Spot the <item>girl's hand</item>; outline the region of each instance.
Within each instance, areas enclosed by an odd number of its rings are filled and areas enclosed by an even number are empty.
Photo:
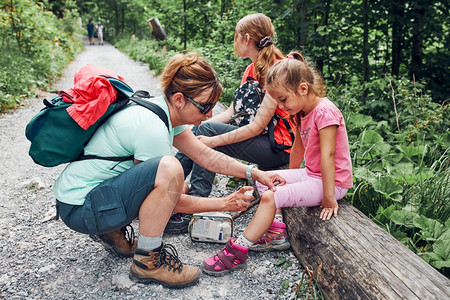
[[[199,140],[204,144],[210,148],[215,148],[216,146],[215,140],[214,137],[201,136],[197,136],[198,140]]]
[[[237,191],[225,197],[226,204],[226,208],[225,211],[246,211],[251,204],[252,200],[254,200],[254,196],[246,194],[246,192],[251,191],[253,191],[253,187],[247,186],[243,186]]]
[[[327,201],[325,200],[323,201],[321,206],[322,210],[320,214],[320,219],[325,220],[330,220],[333,215],[336,217],[337,217],[338,208],[338,204],[336,200],[336,199],[333,198],[331,201]]]

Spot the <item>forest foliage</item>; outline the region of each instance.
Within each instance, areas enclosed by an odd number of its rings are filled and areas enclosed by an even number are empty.
[[[236,58],[233,51],[234,28],[238,20],[248,13],[261,12],[271,17],[277,33],[276,45],[286,53],[299,49],[322,74],[328,87],[327,95],[345,115],[354,170],[354,186],[345,198],[411,249],[448,277],[450,268],[450,177],[449,82],[450,46],[449,2],[428,0],[360,0],[354,1],[318,0],[230,1],[184,0],[180,1],[164,0],[45,1],[39,2],[17,0],[2,2],[1,16],[0,101],[3,108],[20,103],[20,98],[30,93],[29,87],[41,87],[55,78],[63,66],[77,53],[79,45],[73,38],[75,16],[82,17],[84,27],[88,20],[101,21],[105,28],[105,39],[135,59],[146,62],[155,73],[160,72],[169,57],[180,51],[197,51],[212,63],[225,87],[222,101],[230,102],[245,67],[250,61]],[[154,38],[147,20],[157,17],[169,37],[161,42]]]
[[[20,99],[33,95],[35,89],[47,87],[50,82],[58,77],[62,69],[81,49],[82,45],[78,38],[73,38],[73,33],[76,29],[75,17],[68,11],[66,15],[66,22],[60,20],[50,11],[45,8],[44,3],[21,0],[10,1],[6,0],[1,2],[0,19],[0,111],[4,112],[11,108],[20,106]]]

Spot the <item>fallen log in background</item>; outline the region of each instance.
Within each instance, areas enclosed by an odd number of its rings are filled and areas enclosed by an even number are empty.
[[[148,23],[152,31],[153,36],[157,39],[159,40],[163,40],[167,39],[167,35],[165,31],[160,23],[159,19],[155,17],[156,18],[151,18],[147,20]]]
[[[320,220],[319,216],[321,209],[317,207],[297,208],[285,208],[283,211],[293,251],[304,267],[311,267],[315,277],[325,299],[421,299],[450,299],[450,280],[440,273],[414,253],[373,222],[361,212],[341,199],[339,206],[338,217],[327,221]]]

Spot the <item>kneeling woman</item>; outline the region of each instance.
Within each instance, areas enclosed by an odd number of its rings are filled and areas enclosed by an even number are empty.
[[[144,283],[156,282],[169,287],[182,287],[196,284],[201,273],[199,268],[181,264],[172,245],[162,244],[162,235],[172,211],[190,213],[205,211],[216,211],[245,210],[252,197],[244,195],[245,189],[224,198],[210,199],[200,198],[182,194],[184,183],[183,169],[177,159],[172,156],[172,146],[176,147],[201,166],[211,171],[243,178],[250,176],[272,188],[275,181],[285,182],[279,175],[266,173],[243,164],[206,146],[197,139],[186,124],[198,125],[212,114],[212,108],[222,94],[222,87],[212,67],[196,54],[177,55],[169,60],[160,79],[165,96],[152,100],[165,111],[169,120],[169,128],[151,111],[138,105],[131,105],[112,116],[99,128],[84,150],[85,154],[107,157],[134,155],[134,161],[114,162],[95,159],[72,162],[64,170],[54,185],[58,212],[67,226],[78,232],[89,234],[111,250],[122,256],[134,256],[130,271],[130,279]],[[133,235],[127,235],[130,223],[139,216],[139,239],[135,241]]]

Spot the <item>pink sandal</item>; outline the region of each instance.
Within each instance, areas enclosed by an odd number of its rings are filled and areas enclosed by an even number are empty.
[[[233,244],[236,239],[235,238],[229,239],[225,246],[225,248],[220,251],[214,256],[207,259],[203,261],[203,271],[207,274],[215,276],[223,276],[228,273],[234,270],[238,270],[245,269],[247,265],[246,261],[248,257],[247,255],[248,249],[239,245]]]
[[[274,220],[270,228],[251,246],[250,246],[249,250],[256,251],[284,250],[290,249],[290,244],[289,242],[285,223]]]

